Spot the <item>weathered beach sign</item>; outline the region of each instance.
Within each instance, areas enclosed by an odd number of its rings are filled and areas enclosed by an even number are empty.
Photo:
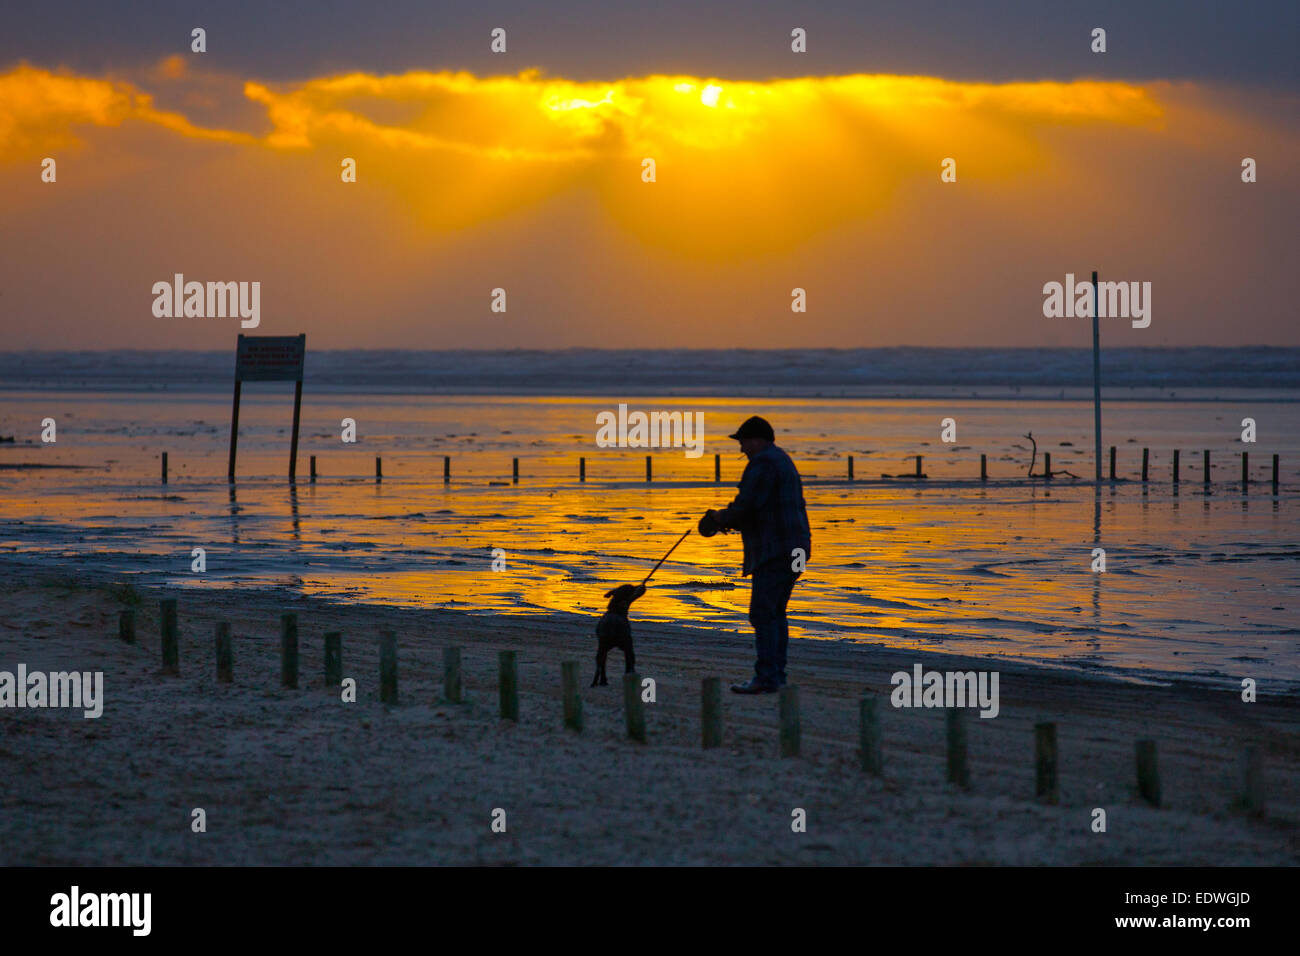
[[[235,473],[240,402],[243,381],[296,381],[289,468],[289,480],[295,479],[298,443],[305,348],[305,332],[295,336],[238,336],[237,346],[228,473],[228,480],[233,481]]]
[[[305,333],[294,336],[251,336],[239,334],[237,348],[236,381],[265,381],[294,380],[301,381],[305,354]]]

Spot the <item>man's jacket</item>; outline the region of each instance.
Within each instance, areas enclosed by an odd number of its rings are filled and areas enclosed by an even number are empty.
[[[744,551],[743,574],[748,575],[757,567],[769,561],[780,559],[791,565],[795,559],[794,548],[803,549],[805,562],[810,556],[810,531],[799,473],[787,453],[773,444],[751,458],[741,478],[738,494],[730,505],[717,514],[723,528],[741,531]]]

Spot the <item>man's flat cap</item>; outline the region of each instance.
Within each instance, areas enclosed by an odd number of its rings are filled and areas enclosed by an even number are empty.
[[[736,432],[728,437],[738,440],[748,438],[762,438],[768,441],[774,441],[774,431],[772,427],[764,418],[757,416],[752,416],[745,421]]]

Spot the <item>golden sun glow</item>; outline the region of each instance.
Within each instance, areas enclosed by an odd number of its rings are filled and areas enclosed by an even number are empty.
[[[262,109],[266,123],[260,130],[204,129],[180,114],[157,109],[153,97],[128,80],[74,76],[23,66],[0,76],[0,163],[26,157],[99,126],[122,140],[127,123],[158,125],[186,139],[212,140],[337,166],[340,157],[355,157],[365,181],[392,192],[417,225],[429,231],[457,230],[498,219],[573,189],[594,192],[611,220],[649,244],[694,257],[723,258],[788,247],[837,224],[874,214],[905,181],[935,176],[942,156],[962,157],[964,184],[1005,180],[1049,163],[1043,138],[1051,129],[1081,124],[1154,127],[1163,110],[1147,88],[1122,82],[964,83],[929,77],[859,75],[735,81],[679,76],[633,77],[604,82],[579,82],[528,71],[512,76],[479,77],[465,72],[350,73],[285,84],[243,80],[244,105]],[[172,59],[137,79],[159,84],[179,102],[198,77]],[[658,167],[652,189],[639,176],[646,157]]]

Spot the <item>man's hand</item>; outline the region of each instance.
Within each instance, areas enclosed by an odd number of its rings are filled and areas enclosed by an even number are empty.
[[[698,525],[698,531],[702,537],[712,537],[720,531],[724,532],[728,529],[723,528],[719,519],[718,514],[715,510],[710,509],[701,518]]]

